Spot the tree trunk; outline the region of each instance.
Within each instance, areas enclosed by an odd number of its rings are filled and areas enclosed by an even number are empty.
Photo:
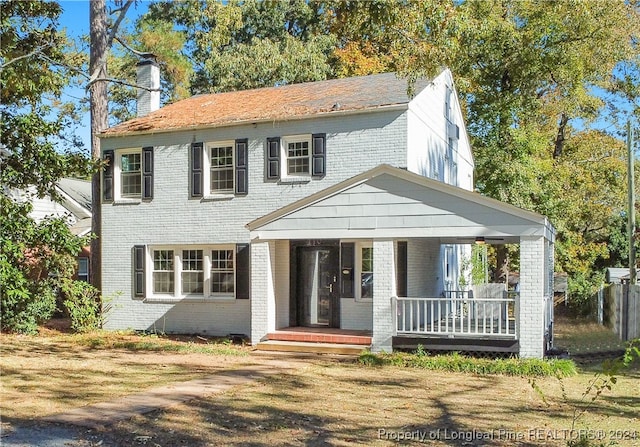
[[[562,113],[554,146],[553,158],[556,159],[562,155],[564,147],[565,141],[565,133],[566,127],[568,123],[568,117],[566,113]]]
[[[89,4],[90,8],[90,77],[106,78],[107,26],[106,0],[91,0]],[[108,127],[108,108],[107,81],[96,81],[90,87],[91,144],[91,152],[93,160],[101,160],[101,155],[100,141],[97,135]],[[92,176],[92,230],[96,237],[91,242],[91,267],[90,271],[91,283],[100,290],[102,289],[101,274],[101,175],[99,170]]]

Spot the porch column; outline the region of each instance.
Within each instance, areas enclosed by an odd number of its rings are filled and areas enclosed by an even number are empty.
[[[395,282],[396,275],[395,271],[394,240],[373,240],[373,270],[374,274],[373,289],[373,303],[372,352],[392,352],[392,338],[394,334],[394,321],[396,310],[392,308],[392,298],[395,294],[396,287]]]
[[[252,345],[256,345],[266,336],[268,332],[275,330],[275,316],[276,312],[275,297],[275,281],[273,264],[274,262],[273,255],[275,252],[275,242],[271,241],[259,241],[251,243],[251,341]]]
[[[544,299],[546,279],[545,272],[548,260],[545,256],[545,237],[522,237],[520,240],[520,291],[518,311],[518,333],[520,348],[519,356],[523,358],[542,358],[544,354],[544,337],[545,303]]]

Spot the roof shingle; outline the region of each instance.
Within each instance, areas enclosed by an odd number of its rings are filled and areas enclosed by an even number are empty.
[[[410,99],[407,93],[407,80],[397,78],[396,73],[385,73],[373,75],[313,82],[216,94],[198,95],[166,106],[145,116],[127,121],[106,130],[100,136],[107,137],[135,133],[152,133],[203,127],[217,127],[242,123],[299,118],[316,114],[371,109],[408,103]],[[426,85],[426,81],[418,81],[414,90],[418,92]]]

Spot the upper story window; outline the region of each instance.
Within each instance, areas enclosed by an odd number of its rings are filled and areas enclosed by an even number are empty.
[[[205,143],[192,143],[189,160],[190,166],[190,198],[205,198],[210,197],[215,198],[220,196],[229,197],[233,195],[246,195],[248,191],[248,139],[243,139]]]
[[[124,153],[119,154],[119,163],[118,165],[120,173],[120,196],[126,198],[141,198],[142,188],[141,153],[138,149],[134,152]]]
[[[142,199],[149,200],[153,198],[153,147],[146,147],[142,148],[129,148],[104,151],[103,186],[103,202],[109,202],[122,200],[128,202]]]
[[[210,194],[227,193],[234,193],[234,169],[233,142],[225,142],[223,143],[215,143],[208,145],[209,157],[209,181],[204,183],[210,185]]]
[[[298,135],[268,138],[266,149],[266,180],[280,180],[287,181],[299,179],[306,182],[311,178],[323,178],[326,174],[326,134],[308,134],[306,135]]]
[[[311,143],[311,136],[307,136],[305,137],[287,137],[284,141],[284,158],[286,159],[287,171],[287,176],[310,175],[310,163],[311,153],[310,149]]]

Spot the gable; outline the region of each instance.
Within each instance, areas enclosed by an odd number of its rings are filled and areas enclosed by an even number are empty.
[[[253,222],[248,226],[254,236],[261,238],[289,239],[309,237],[317,238],[328,237],[348,238],[375,237],[407,238],[412,237],[434,237],[457,240],[479,237],[493,237],[515,242],[522,236],[544,235],[551,238],[552,229],[544,217],[481,196],[477,194],[431,180],[394,168],[384,166],[376,169],[376,174],[338,190],[323,197],[319,196],[308,203],[301,202],[282,212],[280,216],[276,213]]]

